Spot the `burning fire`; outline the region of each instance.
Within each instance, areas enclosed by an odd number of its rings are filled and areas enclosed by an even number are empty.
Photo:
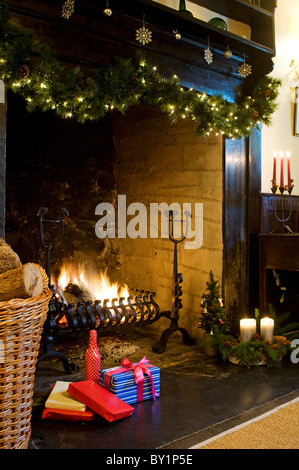
[[[126,300],[130,294],[127,285],[123,286],[117,282],[115,283],[111,282],[106,272],[96,273],[85,269],[81,266],[78,267],[71,264],[64,264],[57,280],[57,286],[59,290],[63,292],[70,284],[75,285],[82,289],[85,293],[92,301],[109,299],[110,301],[115,298],[124,297]]]

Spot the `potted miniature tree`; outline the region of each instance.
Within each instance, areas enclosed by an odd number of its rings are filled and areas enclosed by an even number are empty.
[[[209,280],[206,284],[208,293],[203,293],[201,303],[202,311],[199,320],[198,327],[204,330],[204,343],[206,355],[213,356],[218,354],[217,342],[218,342],[217,338],[221,334],[226,334],[229,330],[229,326],[226,317],[225,309],[223,305],[222,298],[220,294],[220,286],[218,280],[215,280],[212,270],[209,274]]]

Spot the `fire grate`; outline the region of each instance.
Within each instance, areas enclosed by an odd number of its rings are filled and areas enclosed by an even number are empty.
[[[66,305],[59,302],[58,311],[60,312],[56,321],[56,328],[59,333],[65,334],[83,329],[93,329],[117,326],[124,324],[142,322],[152,323],[160,318],[160,309],[154,298],[156,294],[152,292],[139,291],[141,293],[134,296],[129,296],[126,301],[125,297],[109,299],[95,301],[79,302],[77,305],[71,304]]]
[[[60,301],[57,293],[54,293],[49,303],[49,308],[46,322],[45,322],[43,335],[44,353],[38,360],[39,363],[50,357],[57,357],[62,361],[64,368],[67,373],[71,373],[79,369],[77,365],[69,362],[67,357],[62,353],[54,350],[53,344],[55,335],[69,335],[83,333],[91,329],[100,329],[141,322],[152,323],[158,320],[162,314],[158,305],[154,299],[156,293],[145,291],[135,291],[136,295],[132,295],[127,298],[115,298],[110,301],[109,299],[93,301],[79,302],[76,304],[66,304]]]

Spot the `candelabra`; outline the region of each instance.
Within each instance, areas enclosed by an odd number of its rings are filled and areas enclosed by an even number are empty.
[[[284,152],[280,150],[280,185],[277,184],[276,177],[276,165],[277,153],[275,150],[273,153],[273,177],[271,181],[272,185],[271,189],[274,196],[279,189],[280,194],[280,198],[274,197],[274,211],[275,217],[278,222],[282,223],[282,231],[292,232],[290,228],[284,224],[291,218],[292,209],[291,200],[291,194],[294,187],[293,179],[291,179],[290,156],[291,155],[289,151],[286,152],[287,162],[287,183],[288,184],[284,185]],[[277,211],[277,205],[279,198],[281,203],[280,205],[281,209],[281,217],[278,216]],[[289,205],[288,214],[285,213],[285,201],[288,197]],[[274,228],[273,232],[276,230]]]
[[[284,186],[282,185],[278,186],[273,178],[271,190],[274,196],[278,190],[280,194],[280,198],[275,197],[274,198],[274,211],[275,217],[278,222],[282,223],[282,230],[290,231],[289,227],[284,224],[291,218],[292,210],[292,204],[291,195],[294,185],[291,179],[288,184]],[[281,217],[278,216],[277,212],[278,200],[280,199]],[[287,213],[286,212],[286,197],[289,202]]]

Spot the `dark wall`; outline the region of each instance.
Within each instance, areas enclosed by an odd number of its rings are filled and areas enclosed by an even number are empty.
[[[104,242],[95,236],[95,225],[96,221],[95,210],[98,203],[105,201],[110,202],[115,196],[114,190],[115,184],[113,169],[115,154],[109,118],[103,119],[99,122],[80,124],[71,120],[63,120],[50,112],[39,112],[27,113],[24,101],[12,93],[8,93],[7,132],[7,180],[6,213],[6,239],[17,252],[23,262],[36,262],[45,267],[45,251],[40,242],[40,225],[37,213],[40,207],[47,207],[49,211],[46,217],[53,219],[60,218],[60,211],[64,206],[71,216],[66,219],[64,240],[59,247],[52,250],[53,266],[57,261],[58,265],[63,258],[82,257],[91,259],[100,267],[106,267],[109,257],[109,265],[118,266],[118,252],[112,253],[115,248],[104,246]],[[46,240],[53,243],[60,233],[60,226],[55,224],[45,224]],[[52,227],[53,234],[47,229]]]

